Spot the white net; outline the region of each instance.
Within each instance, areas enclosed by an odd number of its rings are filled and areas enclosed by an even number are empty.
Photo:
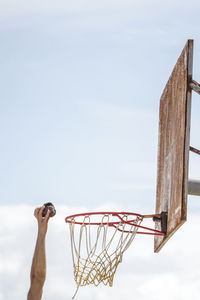
[[[91,284],[98,285],[102,282],[106,285],[108,284],[112,286],[115,273],[119,264],[122,260],[123,254],[131,244],[138,230],[137,224],[139,226],[143,219],[142,216],[135,216],[124,213],[109,214],[99,214],[79,216],[71,219],[69,223],[71,239],[71,244],[74,272],[74,276],[77,286],[77,291],[79,287]],[[75,298],[76,292],[74,296]]]

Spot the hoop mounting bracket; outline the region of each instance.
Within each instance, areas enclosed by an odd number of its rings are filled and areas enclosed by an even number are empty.
[[[195,153],[200,155],[200,150],[195,148],[191,146],[190,146],[189,150]]]
[[[160,216],[153,216],[153,220],[154,222],[156,221],[160,221],[161,223],[161,230],[165,235],[167,232],[167,212],[161,212]]]
[[[194,80],[191,80],[189,84],[190,88],[196,92],[196,93],[200,94],[200,84]]]

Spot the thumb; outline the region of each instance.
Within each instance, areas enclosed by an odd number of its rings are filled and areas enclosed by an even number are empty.
[[[44,218],[44,221],[48,222],[47,221],[49,220],[50,216],[50,211],[51,213],[50,209],[48,209],[46,214]]]

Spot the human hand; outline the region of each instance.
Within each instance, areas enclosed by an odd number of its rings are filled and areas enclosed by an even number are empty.
[[[46,217],[42,217],[43,209],[44,211],[45,207],[43,204],[43,206],[36,208],[34,212],[34,216],[35,216],[38,222],[38,234],[43,235],[41,236],[45,236],[47,231],[49,218],[50,218],[50,212],[49,208],[45,216]]]

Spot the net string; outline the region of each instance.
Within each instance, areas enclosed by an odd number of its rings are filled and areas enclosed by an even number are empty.
[[[127,215],[123,215],[118,224],[116,224],[110,228],[111,225],[110,215],[103,215],[101,222],[98,226],[96,233],[95,242],[96,243],[92,244],[91,222],[91,217],[85,215],[81,226],[80,224],[80,233],[78,243],[76,246],[75,235],[75,221],[73,218],[70,223],[69,222],[72,255],[74,270],[74,278],[78,287],[73,297],[74,300],[80,286],[91,284],[97,285],[102,282],[106,285],[108,284],[112,286],[115,273],[119,264],[122,260],[123,254],[130,246],[137,232],[138,228],[136,225],[140,225],[142,218],[138,217],[130,222]],[[83,236],[85,236],[86,249],[87,257],[82,257],[81,249],[83,246]],[[112,249],[113,240],[118,237],[119,239],[114,251]],[[108,229],[113,229],[113,232],[108,241]],[[96,253],[99,244],[101,244],[101,251]],[[101,243],[99,242],[101,235],[103,235]],[[127,230],[126,226],[129,226],[129,230]]]

